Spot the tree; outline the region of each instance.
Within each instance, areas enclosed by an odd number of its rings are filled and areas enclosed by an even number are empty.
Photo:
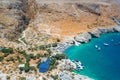
[[[53,43],[52,46],[53,47],[57,47],[57,43]]]
[[[26,62],[24,67],[20,67],[20,70],[23,71],[24,69],[25,72],[29,72],[30,68],[28,61],[27,64]]]
[[[64,54],[56,54],[56,55],[52,57],[58,59],[56,60],[66,59],[68,57]]]
[[[55,58],[51,58],[50,65],[54,65],[56,61],[56,59]]]
[[[18,50],[18,53],[25,54],[26,54],[25,50]]]
[[[24,68],[25,72],[28,72],[30,69],[29,63],[28,62],[26,63]]]
[[[5,48],[1,50],[3,53],[13,53],[13,48]]]
[[[29,62],[30,61],[30,57],[29,56],[25,56],[26,60],[26,62]]]
[[[34,59],[34,55],[32,54],[27,55],[32,59],[33,57]]]
[[[46,49],[45,45],[40,45],[42,46],[39,46],[40,51],[41,50],[45,50]]]
[[[52,53],[50,49],[47,49],[47,51],[50,55]]]

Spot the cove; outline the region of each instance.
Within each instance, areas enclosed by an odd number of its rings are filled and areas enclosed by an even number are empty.
[[[85,44],[83,44],[79,46],[72,46],[65,50],[64,53],[66,53],[69,59],[74,60],[80,60],[84,66],[84,69],[79,72],[78,71],[74,71],[75,73],[85,75],[96,80],[120,80],[120,33],[106,33],[108,34],[103,34],[99,37],[101,38],[92,38],[90,42]],[[99,46],[102,49],[99,51],[97,50],[95,46],[95,45]],[[104,43],[110,44],[108,45],[104,45]]]

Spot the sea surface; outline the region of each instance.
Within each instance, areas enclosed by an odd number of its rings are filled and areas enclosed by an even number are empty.
[[[83,65],[84,65],[84,69],[79,72],[77,71],[73,71],[76,73],[80,74],[85,75],[96,80],[120,80],[120,33],[106,33],[108,34],[104,34],[99,38],[93,38],[89,43],[80,45],[81,46],[72,46],[68,48],[65,52],[67,55],[69,59],[74,60],[80,60]],[[99,51],[98,49],[99,47]]]

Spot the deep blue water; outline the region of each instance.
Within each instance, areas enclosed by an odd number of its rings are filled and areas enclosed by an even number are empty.
[[[39,72],[45,73],[45,71],[46,73],[49,67],[50,61],[50,59],[46,59],[48,60],[45,62],[40,63],[38,67],[39,68]]]
[[[93,38],[89,43],[80,45],[81,46],[72,46],[68,48],[65,52],[68,56],[68,58],[72,60],[76,59],[81,61],[84,66],[85,66],[84,69],[79,72],[75,71],[74,72],[76,73],[85,75],[90,77],[96,80],[120,80],[120,33],[107,33],[109,34],[104,34],[99,38]],[[101,49],[101,51],[98,51],[95,47],[95,45],[98,45]],[[105,43],[109,44],[109,46],[106,46],[102,44]]]

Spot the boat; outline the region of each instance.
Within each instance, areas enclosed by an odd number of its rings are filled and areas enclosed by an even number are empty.
[[[98,45],[95,45],[95,48],[98,48]]]
[[[83,69],[85,67],[81,65],[83,64],[78,60],[73,60],[71,61],[75,63],[77,67],[76,70],[79,71]]]
[[[98,51],[102,50],[100,49],[102,48],[98,47]]]
[[[105,43],[102,44],[105,46],[109,46],[109,44]]]

